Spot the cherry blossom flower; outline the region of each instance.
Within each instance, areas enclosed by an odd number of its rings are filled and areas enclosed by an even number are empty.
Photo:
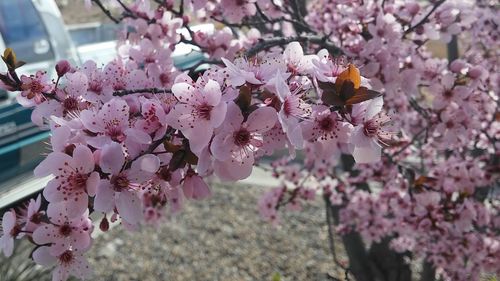
[[[20,78],[23,85],[21,94],[17,96],[17,100],[21,105],[29,107],[40,104],[45,100],[44,93],[50,93],[53,89],[53,85],[49,82],[49,78],[46,72],[38,71],[35,75],[29,76],[24,75]]]
[[[88,262],[83,256],[82,251],[70,249],[68,249],[56,256],[52,255],[48,246],[42,246],[35,250],[32,255],[35,262],[43,266],[49,267],[55,264],[56,266],[53,271],[52,280],[59,281],[66,281],[70,276],[74,276],[83,280],[91,277],[92,271]]]
[[[65,202],[67,206],[68,216],[72,218],[81,216],[87,208],[88,204],[88,196],[95,196],[97,186],[99,179],[99,173],[93,170],[95,165],[92,152],[87,146],[79,145],[75,147],[71,156],[61,152],[53,152],[36,167],[34,172],[35,176],[40,177],[51,175],[55,177],[48,182],[44,190],[43,195],[50,203]]]
[[[313,70],[313,60],[317,60],[319,58],[315,55],[304,55],[302,47],[299,42],[293,42],[288,44],[283,54],[283,58],[289,72],[294,73],[306,74],[310,74]]]
[[[25,209],[21,209],[21,214],[20,223],[24,225],[22,230],[25,232],[33,232],[40,224],[45,213],[45,212],[40,210],[41,205],[42,201],[41,194],[35,199],[31,199]]]
[[[393,133],[384,130],[384,126],[391,120],[385,115],[380,115],[383,104],[383,99],[379,97],[370,101],[366,101],[355,105],[353,107],[351,116],[354,124],[356,124],[352,133],[351,141],[354,146],[353,155],[356,163],[367,163],[379,161],[381,156],[381,145],[384,145],[393,138]]]
[[[94,208],[98,211],[106,213],[112,211],[115,207],[122,218],[129,224],[134,225],[138,223],[142,215],[142,206],[141,201],[138,196],[138,193],[144,183],[158,170],[160,162],[157,156],[150,154],[143,155],[134,161],[128,170],[122,170],[125,161],[125,157],[122,146],[114,142],[102,148],[100,160],[100,166],[103,172],[110,174],[109,179],[103,179],[99,182],[94,202]]]
[[[250,114],[245,122],[240,109],[233,103],[229,103],[228,108],[225,126],[215,136],[211,146],[211,150],[216,160],[214,164],[215,172],[221,179],[228,180],[236,180],[243,179],[249,176],[252,170],[252,166],[254,163],[254,154],[262,145],[262,134],[272,128],[277,120],[276,111],[270,107],[262,107],[257,109]]]
[[[256,58],[249,60],[242,58],[238,58],[231,62],[223,57],[222,60],[226,66],[226,69],[230,85],[234,87],[239,87],[247,82],[256,85],[264,84],[270,80],[274,73],[279,72],[285,73],[286,69],[286,66],[282,60],[276,55],[268,55],[261,58]]]
[[[125,100],[114,98],[103,105],[103,107],[97,112],[91,109],[82,111],[80,115],[80,118],[84,126],[89,130],[97,135],[89,140],[89,143],[96,147],[101,147],[113,141],[118,142],[122,142],[126,141],[141,144],[146,144],[151,143],[151,137],[145,132],[134,128],[130,126],[129,117],[129,107]]]
[[[198,153],[207,146],[213,134],[213,130],[221,125],[224,120],[227,108],[226,102],[221,101],[221,93],[219,84],[215,81],[209,80],[203,87],[199,86],[194,86],[187,83],[178,83],[173,86],[172,91],[180,102],[171,110],[168,116],[168,122],[173,128],[181,130],[184,135],[190,140],[190,147],[193,152]]]
[[[32,235],[34,242],[40,245],[51,244],[50,253],[57,256],[63,253],[71,246],[72,249],[85,250],[89,247],[91,242],[89,225],[91,225],[88,218],[88,211],[79,217],[69,218],[67,214],[67,206],[62,203],[55,203],[48,205],[47,214],[50,220],[50,224],[43,224],[36,228]]]
[[[200,200],[208,197],[212,194],[208,186],[199,175],[198,175],[192,170],[188,170],[186,176],[183,180],[183,187],[184,196],[189,199],[189,198]]]
[[[303,137],[299,121],[308,117],[312,112],[312,107],[303,100],[301,96],[304,94],[301,88],[298,88],[292,93],[282,74],[278,72],[275,77],[269,83],[275,87],[278,96],[281,102],[281,108],[278,115],[281,124],[285,133],[286,133],[289,140],[294,147],[299,149],[303,147]]]
[[[5,212],[2,219],[2,235],[0,238],[0,246],[3,253],[6,257],[10,257],[12,255],[14,247],[14,240],[19,235],[20,229],[17,223],[16,215],[15,211],[11,210],[12,211]]]
[[[221,4],[223,8],[222,13],[227,20],[232,23],[241,21],[245,16],[252,16],[257,12],[255,5],[256,0],[244,0],[240,1],[228,0],[221,0]]]
[[[311,141],[318,141],[322,143],[324,147],[332,151],[337,142],[348,143],[350,138],[350,134],[352,129],[351,125],[345,122],[339,121],[342,119],[335,113],[330,111],[329,107],[323,106],[317,106],[313,111],[312,116],[312,120],[306,121],[301,123],[302,131],[305,139]]]

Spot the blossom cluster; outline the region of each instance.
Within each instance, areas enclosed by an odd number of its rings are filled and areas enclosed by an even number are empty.
[[[83,279],[90,276],[91,270],[84,256],[91,246],[94,227],[106,232],[112,222],[134,231],[143,221],[155,224],[180,211],[187,200],[200,200],[212,195],[207,180],[212,174],[224,181],[237,181],[249,177],[256,163],[284,150],[288,157],[273,161],[270,169],[283,183],[262,196],[257,206],[263,218],[278,225],[281,210],[299,211],[320,193],[331,206],[339,210],[336,231],[342,235],[357,231],[369,245],[390,237],[390,247],[397,252],[411,252],[431,263],[439,275],[449,280],[476,280],[481,271],[500,272],[499,203],[494,186],[499,181],[498,156],[500,130],[498,107],[498,51],[487,46],[498,46],[498,18],[488,4],[473,7],[464,2],[420,4],[401,1],[368,1],[314,0],[303,15],[296,1],[226,0],[183,0],[178,8],[173,1],[136,1],[128,6],[117,0],[122,8],[123,31],[119,36],[118,56],[102,67],[90,60],[77,67],[61,60],[56,66],[54,77],[42,70],[31,76],[17,74],[16,69],[22,64],[9,49],[2,57],[8,68],[8,73],[0,73],[0,88],[18,92],[17,99],[22,106],[33,108],[32,121],[51,130],[51,152],[34,172],[37,177],[52,177],[40,197],[27,203],[24,208],[6,212],[3,217],[0,245],[5,255],[12,254],[14,239],[28,237],[36,246],[32,256],[41,265],[55,265],[54,280],[66,280],[70,274]],[[459,42],[464,46],[463,56],[450,62],[432,56],[425,42],[435,40],[452,41],[461,33],[469,35]],[[189,43],[205,56],[202,61],[188,69],[178,69],[171,54],[178,43]],[[192,25],[193,18],[201,22],[214,22],[224,27],[198,31]],[[102,1],[92,0],[86,4],[98,3],[105,10]],[[41,209],[42,201],[49,203],[47,209]],[[199,72],[206,63],[211,67]]]
[[[89,249],[94,222],[90,217],[91,210],[100,221],[101,231],[109,228],[108,215],[112,223],[118,220],[126,227],[134,230],[141,221],[158,222],[167,206],[173,214],[179,210],[186,199],[198,200],[210,196],[211,192],[203,177],[213,174],[224,181],[236,181],[249,177],[256,160],[281,148],[287,148],[292,153],[303,148],[305,143],[317,143],[318,153],[334,153],[340,145],[347,152],[352,151],[358,162],[379,161],[383,139],[392,137],[384,131],[386,117],[381,113],[383,101],[379,94],[366,95],[368,82],[362,79],[357,68],[351,64],[333,64],[325,50],[307,56],[298,42],[289,43],[283,52],[275,51],[249,58],[241,57],[231,61],[222,57],[223,65],[211,67],[195,80],[174,68],[168,47],[170,38],[156,42],[136,35],[138,43],[120,46],[120,57],[101,68],[91,61],[78,67],[61,60],[56,67],[58,78],[52,82],[46,73],[40,72],[32,76],[22,75],[17,83],[16,73],[5,75],[5,80],[20,90],[18,101],[25,106],[34,107],[33,122],[51,127],[51,151],[33,172],[37,177],[53,176],[42,192],[48,206],[46,211],[39,210],[41,197],[27,205],[28,211],[18,215],[13,210],[5,213],[3,223],[3,248],[6,255],[12,254],[13,239],[29,235],[38,247],[33,254],[34,261],[42,265],[58,263],[54,276],[55,280],[64,279],[70,274],[83,278],[91,271],[82,255]],[[349,86],[353,93],[346,105],[332,105],[326,97],[343,94]],[[318,81],[331,88],[328,92],[317,85]]]

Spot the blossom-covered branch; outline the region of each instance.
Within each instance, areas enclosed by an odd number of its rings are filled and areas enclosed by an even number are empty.
[[[494,191],[500,179],[498,158],[500,131],[498,108],[498,25],[495,6],[474,6],[460,2],[409,3],[393,1],[360,1],[314,0],[306,7],[302,1],[225,0],[145,1],[116,1],[121,17],[114,16],[103,1],[90,0],[113,20],[124,25],[118,46],[119,56],[101,68],[92,60],[76,66],[62,60],[51,73],[40,71],[31,75],[19,75],[16,70],[23,64],[9,48],[2,56],[8,71],[0,74],[0,89],[19,92],[16,98],[25,107],[33,108],[32,121],[51,130],[51,152],[34,171],[37,177],[51,176],[42,194],[49,207],[41,209],[41,196],[22,207],[5,212],[0,246],[6,255],[12,254],[14,240],[27,236],[34,245],[33,260],[44,266],[55,265],[54,278],[64,280],[70,275],[88,279],[90,268],[84,257],[92,244],[91,234],[96,226],[107,232],[110,223],[120,223],[127,229],[136,229],[142,222],[157,224],[180,211],[187,201],[205,199],[213,193],[206,181],[212,174],[224,181],[245,180],[263,157],[272,156],[271,172],[282,183],[264,194],[257,203],[263,219],[278,225],[281,211],[298,211],[319,193],[325,198],[330,231],[342,236],[350,261],[345,264],[334,255],[334,262],[359,280],[384,279],[386,274],[410,271],[405,252],[425,260],[426,276],[437,275],[449,280],[478,280],[481,272],[500,272],[499,201]],[[449,41],[458,35],[465,51],[461,58],[451,62],[433,57],[426,43],[435,40]],[[192,44],[205,57],[184,71],[173,64],[172,51],[178,43]],[[196,22],[218,22],[209,29],[192,26]],[[373,261],[374,257],[391,255],[391,259]]]

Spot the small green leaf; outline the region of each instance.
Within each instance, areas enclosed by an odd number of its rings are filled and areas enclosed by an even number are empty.
[[[16,56],[14,52],[11,48],[7,48],[4,52],[2,58],[5,63],[9,69],[15,69],[16,67]]]
[[[252,92],[251,87],[245,85],[240,88],[239,94],[235,101],[235,102],[240,108],[243,112],[247,111],[249,108],[251,104],[251,96]]]
[[[281,281],[282,279],[282,277],[280,273],[278,272],[276,272],[273,274],[272,281]]]

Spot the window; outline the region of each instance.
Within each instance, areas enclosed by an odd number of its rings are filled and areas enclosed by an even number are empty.
[[[14,50],[20,59],[28,63],[37,62],[54,59],[54,55],[47,32],[39,14],[30,0],[0,0],[0,33],[6,45]]]

